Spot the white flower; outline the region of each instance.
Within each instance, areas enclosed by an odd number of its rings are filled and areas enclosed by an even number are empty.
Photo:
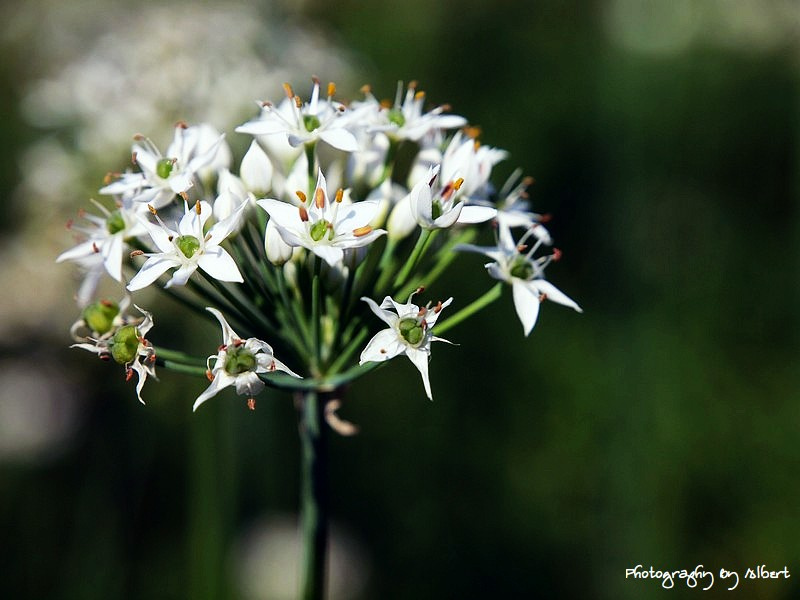
[[[319,101],[320,81],[314,78],[311,98],[308,103],[303,103],[287,82],[284,86],[287,97],[276,107],[269,102],[262,103],[262,113],[259,118],[247,122],[236,128],[237,132],[246,133],[256,136],[266,136],[280,134],[285,135],[292,148],[307,143],[312,143],[319,139],[333,147],[348,152],[353,152],[359,150],[356,138],[352,132],[344,128],[348,121],[342,118],[347,109],[341,104],[332,100],[335,89],[334,84],[329,84],[327,101]]]
[[[397,139],[406,139],[414,141],[418,141],[432,131],[458,128],[467,124],[467,120],[463,117],[455,115],[443,114],[450,108],[446,105],[437,107],[428,112],[424,112],[425,92],[416,90],[416,82],[411,81],[403,98],[403,83],[399,81],[394,105],[390,108],[386,108],[373,96],[369,87],[362,88],[367,98],[363,103],[356,103],[356,110],[363,110],[364,106],[371,106],[380,116],[382,121],[369,127],[371,131],[383,131]]]
[[[208,361],[215,360],[213,368],[209,367],[211,384],[196,400],[193,406],[193,411],[224,388],[235,386],[237,394],[249,396],[251,400],[253,396],[259,393],[265,386],[264,382],[259,378],[259,374],[271,373],[277,371],[282,371],[294,377],[301,377],[274,357],[272,347],[265,342],[255,338],[242,339],[235,333],[221,313],[216,308],[206,307],[214,315],[221,325],[223,342],[217,354],[209,356]],[[250,403],[251,408],[255,405]]]
[[[560,251],[554,250],[552,254],[536,258],[532,257],[544,242],[541,236],[537,236],[537,229],[541,225],[535,224],[521,237],[519,242],[515,243],[508,228],[499,225],[499,238],[497,247],[482,247],[466,244],[455,247],[459,250],[478,252],[490,257],[495,261],[485,265],[490,276],[511,285],[515,308],[524,330],[526,336],[530,334],[537,320],[541,303],[546,299],[572,308],[578,312],[583,311],[575,302],[544,278],[544,270],[547,265],[560,257]],[[525,244],[531,236],[537,237],[537,241],[529,249]]]
[[[432,330],[442,310],[452,302],[452,297],[445,301],[437,304],[434,308],[420,307],[412,303],[400,304],[387,295],[379,307],[372,299],[365,297],[361,298],[380,319],[390,327],[377,333],[369,342],[361,354],[359,364],[367,362],[382,362],[400,355],[406,355],[420,372],[427,396],[432,400],[432,395],[428,373],[428,365],[431,341],[439,341],[450,342],[432,335]]]
[[[304,247],[323,259],[332,267],[342,262],[344,250],[365,246],[386,232],[380,229],[374,229],[369,225],[379,207],[378,201],[371,200],[348,204],[342,202],[344,191],[338,190],[333,203],[329,199],[324,175],[320,169],[313,199],[309,203],[302,192],[297,192],[302,204],[297,206],[275,199],[264,199],[257,202],[269,215],[274,222],[278,232],[285,243],[293,247]]]
[[[242,158],[240,168],[240,175],[241,179],[248,190],[258,195],[264,194],[272,188],[273,165],[265,151],[260,146],[257,141],[253,140],[248,150]]]
[[[112,359],[119,364],[125,365],[126,373],[126,380],[130,379],[135,372],[138,378],[136,389],[138,400],[144,404],[141,394],[146,378],[150,376],[157,379],[154,365],[156,357],[154,348],[145,337],[153,325],[152,314],[137,306],[135,307],[145,316],[134,320],[127,316],[121,317],[123,324],[116,329],[112,335],[105,335],[98,338],[87,338],[89,342],[72,344],[72,348],[80,348],[97,354],[102,359],[107,361]]]
[[[226,219],[215,223],[205,235],[202,228],[211,215],[212,209],[208,203],[197,201],[192,209],[185,202],[185,213],[178,225],[177,231],[168,228],[156,214],[158,225],[149,222],[145,223],[152,240],[160,251],[156,253],[145,253],[148,259],[127,286],[128,290],[133,291],[141,289],[149,285],[170,268],[177,268],[172,277],[165,287],[185,284],[198,267],[212,277],[221,281],[242,282],[242,277],[232,257],[220,245],[231,233],[239,221],[242,212],[248,204],[243,202],[238,209]]]
[[[415,185],[409,194],[410,198],[410,208],[415,219],[420,226],[426,229],[447,228],[457,223],[477,223],[486,221],[493,218],[496,214],[496,210],[486,206],[466,206],[459,193],[460,188],[464,182],[463,178],[447,181],[441,188],[438,184],[439,166],[429,170],[428,177]]]
[[[136,136],[136,142],[132,149],[132,156],[142,171],[138,173],[128,172],[121,175],[119,179],[100,189],[101,194],[118,194],[130,197],[135,201],[161,208],[170,203],[176,195],[184,195],[193,185],[198,171],[212,163],[215,159],[224,139],[224,135],[219,135],[215,140],[209,141],[208,126],[196,126],[190,127],[180,122],[175,128],[173,140],[163,156],[152,141],[142,136]]]
[[[122,281],[122,266],[126,239],[144,234],[145,230],[138,219],[140,211],[129,203],[120,203],[112,212],[101,204],[94,202],[104,216],[99,216],[86,213],[80,213],[86,223],[78,225],[68,224],[70,228],[86,237],[84,241],[71,249],[64,252],[57,257],[56,262],[69,261],[81,262],[88,257],[94,254],[102,255],[102,264],[106,271],[117,281]]]
[[[487,198],[489,194],[488,183],[493,167],[509,155],[506,151],[480,144],[477,140],[464,135],[458,130],[450,141],[442,159],[441,176],[444,181],[452,181],[461,178],[465,180],[459,191],[462,196],[469,201]]]

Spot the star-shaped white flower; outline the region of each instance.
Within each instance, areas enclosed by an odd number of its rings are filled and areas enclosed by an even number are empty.
[[[428,372],[428,362],[430,358],[430,346],[433,341],[449,342],[432,334],[432,330],[442,310],[452,302],[452,297],[434,307],[420,307],[410,302],[402,305],[387,295],[380,305],[368,297],[361,298],[380,319],[390,327],[377,333],[369,342],[361,354],[359,364],[367,362],[382,362],[400,355],[406,355],[420,372],[427,396],[432,400],[432,395]]]
[[[193,410],[225,388],[235,386],[237,394],[248,396],[251,408],[254,406],[252,397],[260,392],[266,386],[258,375],[278,371],[282,371],[294,377],[301,377],[274,357],[272,347],[265,342],[256,338],[243,339],[235,333],[219,310],[207,306],[208,311],[215,315],[221,326],[223,342],[217,354],[208,357],[211,384],[196,400],[193,406]],[[211,360],[215,361],[213,368],[210,365]]]
[[[148,376],[157,379],[155,372],[155,350],[145,337],[153,325],[152,314],[136,306],[139,311],[143,314],[143,318],[136,319],[125,316],[122,319],[123,324],[116,328],[112,334],[102,336],[98,338],[87,338],[88,342],[72,344],[72,348],[80,348],[94,353],[104,360],[112,360],[124,366],[126,371],[126,380],[130,380],[135,372],[138,378],[136,389],[137,396],[140,402],[144,404],[141,394],[143,387]]]
[[[199,170],[209,165],[215,159],[224,139],[224,135],[220,135],[214,139],[209,139],[207,128],[200,126],[189,127],[184,123],[179,123],[175,128],[173,140],[164,156],[151,140],[141,135],[135,137],[136,142],[132,148],[132,157],[142,171],[137,173],[129,172],[121,175],[119,179],[101,188],[100,193],[123,195],[141,203],[151,205],[158,209],[170,203],[176,195],[184,195],[194,184],[195,178]]]
[[[540,305],[546,299],[570,307],[579,312],[583,312],[579,305],[544,278],[544,271],[546,266],[560,257],[560,252],[555,248],[552,254],[534,258],[534,254],[544,242],[544,238],[537,233],[538,224],[534,224],[515,244],[508,227],[498,226],[499,234],[498,245],[494,247],[483,247],[466,244],[457,246],[457,250],[477,252],[492,258],[494,262],[485,265],[490,276],[511,285],[513,298],[516,311],[524,330],[525,336],[529,335],[537,321]],[[525,244],[531,236],[537,238],[535,243],[529,248]]]
[[[206,202],[197,201],[192,208],[185,202],[185,213],[179,223],[176,231],[166,226],[156,213],[158,224],[144,222],[150,235],[160,252],[143,254],[149,258],[126,287],[133,292],[149,285],[170,268],[177,268],[172,277],[165,287],[185,284],[198,267],[212,277],[221,281],[242,282],[242,277],[232,257],[220,244],[230,235],[240,220],[241,214],[248,204],[244,203],[227,218],[214,224],[206,234],[202,229],[212,213],[212,207]]]
[[[457,223],[479,223],[492,219],[496,214],[496,209],[487,206],[465,205],[464,198],[458,193],[464,182],[463,178],[447,181],[442,186],[438,184],[439,166],[429,169],[428,177],[420,181],[414,186],[409,194],[409,202],[412,215],[420,226],[426,229],[448,228]]]
[[[302,192],[296,192],[302,203],[298,206],[273,198],[260,200],[257,202],[269,215],[283,241],[291,247],[304,247],[323,259],[331,266],[335,266],[343,262],[344,250],[366,246],[380,236],[386,233],[383,229],[373,229],[370,225],[379,207],[379,201],[369,200],[349,204],[342,202],[344,195],[342,190],[338,191],[332,203],[328,197],[326,180],[320,169],[313,198],[309,201]]]
[[[285,135],[290,145],[296,147],[306,143],[312,143],[319,139],[333,147],[348,152],[356,152],[359,148],[355,134],[345,128],[348,123],[347,119],[343,118],[347,110],[345,106],[332,100],[336,89],[332,83],[328,85],[328,94],[327,101],[319,101],[320,83],[316,77],[313,81],[311,100],[304,104],[287,82],[284,86],[287,97],[277,107],[268,102],[262,103],[262,113],[259,118],[247,122],[236,128],[237,132],[250,134],[256,136],[266,136],[280,134]]]

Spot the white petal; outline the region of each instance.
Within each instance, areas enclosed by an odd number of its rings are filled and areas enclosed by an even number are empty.
[[[296,234],[301,227],[301,223],[298,207],[288,203],[276,199],[268,198],[268,199],[257,200],[257,204],[266,211],[280,229],[285,229],[290,230]]]
[[[513,298],[517,314],[523,326],[524,333],[527,337],[532,330],[536,322],[538,316],[540,305],[539,294],[537,290],[527,283],[515,278],[512,281],[512,286]]]
[[[185,285],[188,280],[197,269],[197,264],[192,263],[187,265],[183,265],[173,273],[172,277],[165,286],[166,289],[174,285]]]
[[[243,214],[248,205],[247,202],[242,202],[229,216],[214,224],[209,230],[207,236],[207,246],[214,246],[218,245],[234,231],[236,231],[242,223]]]
[[[335,148],[348,152],[355,152],[359,150],[359,145],[354,135],[346,129],[340,128],[323,130],[319,133],[319,137],[328,144]]]
[[[197,265],[207,273],[216,279],[221,281],[236,282],[243,283],[243,279],[234,260],[227,251],[218,246],[211,249],[206,249],[205,253],[200,256],[197,261]]]
[[[95,253],[95,248],[98,244],[96,240],[89,240],[79,244],[76,246],[62,253],[57,257],[56,262],[59,263],[68,260],[76,260],[90,256]]]
[[[423,180],[416,184],[410,193],[410,208],[413,216],[417,223],[423,227],[428,227],[433,223],[432,214],[432,200],[431,191],[427,180]]]
[[[253,396],[257,394],[264,389],[265,385],[254,371],[242,373],[235,377],[236,392],[240,395]]]
[[[380,331],[370,340],[360,356],[359,364],[363,364],[366,362],[383,362],[403,353],[407,350],[407,346],[400,341],[396,332],[392,329],[386,329]]]
[[[458,218],[458,223],[479,223],[487,221],[495,217],[497,213],[496,209],[490,207],[474,205],[469,205],[463,207]]]
[[[176,260],[168,256],[158,255],[149,258],[138,272],[129,283],[127,287],[128,291],[134,291],[145,288],[156,280],[170,268],[178,266],[180,263]]]
[[[215,377],[209,386],[196,400],[193,406],[193,411],[196,411],[199,406],[211,397],[215,396],[218,392],[234,383],[234,378],[229,376],[224,371],[220,370],[215,373]]]
[[[235,340],[240,338],[228,323],[224,316],[218,309],[211,307],[206,307],[206,310],[212,313],[217,319],[221,326],[223,342],[226,346],[230,344]]]
[[[432,395],[428,371],[429,353],[421,349],[408,348],[406,353],[408,357],[420,372],[422,378],[426,393],[429,399],[432,400]]]
[[[140,223],[146,228],[148,233],[158,249],[162,253],[170,254],[175,252],[175,248],[172,242],[169,238],[177,235],[177,232],[168,231],[160,225],[154,224],[140,217]]]
[[[371,299],[367,297],[361,297],[361,300],[367,302],[372,312],[388,325],[392,328],[398,319],[397,315],[380,307]],[[385,298],[384,303],[387,302]],[[388,295],[386,299],[389,299]]]
[[[124,243],[122,234],[117,234],[110,237],[103,246],[102,251],[104,259],[104,265],[108,273],[117,281],[122,281],[122,269],[123,251]]]
[[[350,231],[368,225],[373,218],[379,206],[378,201],[372,200],[366,200],[349,205],[340,205],[338,209],[337,220],[335,224],[335,229],[337,232]]]
[[[312,244],[309,248],[314,254],[325,260],[329,266],[334,267],[342,262],[344,254],[343,250],[340,247],[323,244]]]
[[[541,293],[545,294],[548,300],[552,301],[565,306],[572,308],[578,312],[583,312],[577,303],[567,296],[547,280],[540,279],[533,282]]]

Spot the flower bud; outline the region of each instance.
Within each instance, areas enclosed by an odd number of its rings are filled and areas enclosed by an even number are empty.
[[[386,228],[390,239],[395,240],[400,240],[408,236],[418,226],[411,209],[411,195],[408,194],[398,202],[397,202],[389,216]]]
[[[272,219],[270,219],[267,224],[265,234],[265,249],[268,260],[275,266],[280,266],[287,262],[292,257],[293,248],[287,244],[280,235]]]
[[[273,166],[268,156],[257,142],[253,140],[248,150],[242,159],[240,169],[240,177],[247,189],[257,195],[265,195],[272,187]]]

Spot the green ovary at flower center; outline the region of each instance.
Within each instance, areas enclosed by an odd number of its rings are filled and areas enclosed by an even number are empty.
[[[442,206],[440,200],[433,200],[431,208],[431,218],[434,220],[438,219],[442,214]]]
[[[319,128],[321,124],[319,118],[314,115],[303,115],[303,121],[305,128],[309,133]]]
[[[113,320],[119,313],[119,307],[117,303],[107,300],[100,300],[89,305],[83,310],[82,317],[86,324],[92,331],[102,335],[109,332],[113,325]]]
[[[425,330],[420,321],[415,318],[408,317],[400,320],[398,324],[398,329],[401,336],[412,346],[418,346],[423,341]]]
[[[134,360],[137,354],[139,345],[139,335],[135,326],[130,325],[119,328],[112,338],[110,346],[110,351],[113,359],[120,364],[127,364]]]
[[[389,122],[394,124],[399,127],[403,127],[405,123],[405,118],[401,110],[397,108],[393,108],[389,110],[387,115]]]
[[[242,373],[254,370],[256,364],[256,360],[254,354],[248,350],[242,345],[238,346],[234,345],[230,345],[227,349],[226,354],[226,358],[224,366],[225,371],[231,375],[238,375]]]
[[[175,242],[178,248],[186,258],[191,258],[199,250],[201,245],[199,239],[190,235],[185,235],[177,238]]]
[[[156,164],[156,173],[159,177],[163,179],[167,179],[170,175],[173,169],[174,165],[174,161],[169,158],[161,158]]]
[[[534,267],[529,260],[519,255],[512,263],[509,271],[512,277],[515,277],[526,281],[531,279],[534,275],[535,270]]]
[[[325,236],[326,232],[330,231],[329,239],[333,240],[333,228],[331,223],[326,220],[322,219],[313,224],[310,228],[309,234],[313,241],[318,242]]]
[[[106,226],[108,231],[112,235],[124,230],[126,226],[124,220],[120,211],[115,209],[109,216],[106,222]]]

